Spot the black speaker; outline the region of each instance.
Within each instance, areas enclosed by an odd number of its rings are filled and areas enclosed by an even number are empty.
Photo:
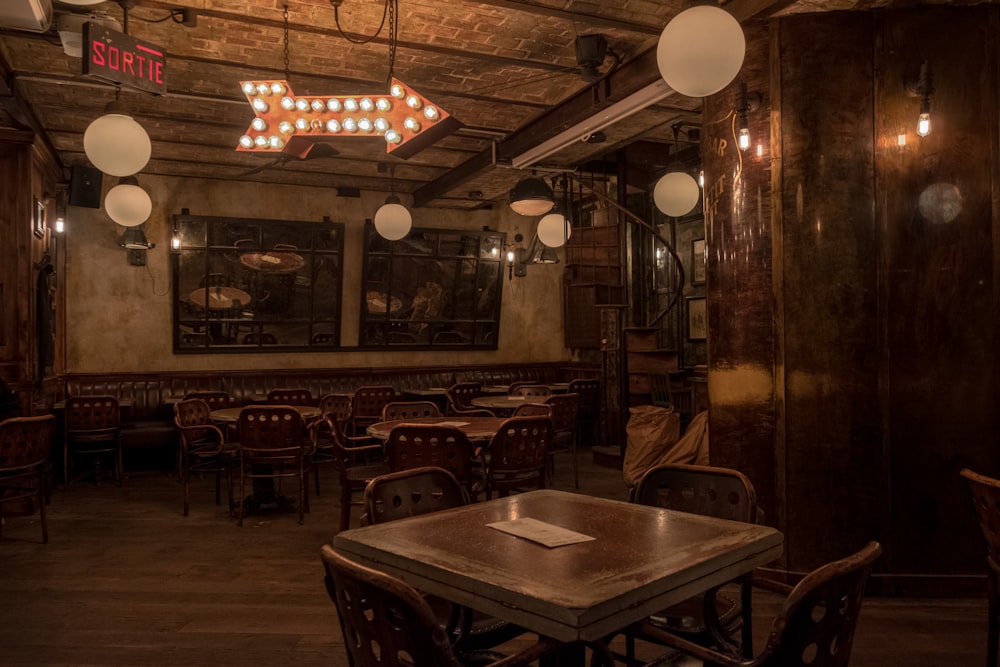
[[[93,208],[101,208],[102,179],[102,173],[98,168],[79,165],[72,166],[69,193],[69,205],[74,206]]]

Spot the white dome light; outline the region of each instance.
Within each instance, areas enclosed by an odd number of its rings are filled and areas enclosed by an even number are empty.
[[[719,7],[708,5],[697,5],[678,14],[667,24],[660,36],[657,49],[657,64],[662,77],[675,91],[690,97],[704,97],[720,91],[733,80],[741,68],[745,54],[745,38],[741,27],[733,16]]]
[[[695,208],[700,197],[700,189],[696,180],[689,174],[677,171],[665,174],[655,185],[653,196],[656,207],[666,215],[677,217],[685,215]]]
[[[150,215],[152,210],[152,203],[149,194],[138,185],[130,183],[122,183],[111,188],[105,198],[104,204],[106,212],[111,219],[122,226],[131,227],[144,223]]]
[[[406,236],[412,227],[412,217],[409,211],[400,203],[397,197],[390,195],[376,213],[374,219],[374,225],[378,233],[384,238],[390,241],[398,240]]]
[[[142,126],[129,116],[121,113],[107,113],[90,123],[84,134],[84,150],[91,163],[106,174],[120,177],[134,174],[143,169],[150,159],[151,153],[151,142],[148,135]]]
[[[571,235],[571,225],[569,220],[560,212],[554,212],[546,215],[541,218],[538,223],[536,232],[540,241],[545,245],[552,248],[562,247]]]

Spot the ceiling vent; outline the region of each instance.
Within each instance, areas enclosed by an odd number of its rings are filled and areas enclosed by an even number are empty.
[[[36,32],[46,32],[51,25],[53,12],[51,0],[3,0],[0,4],[0,27],[10,28]]]

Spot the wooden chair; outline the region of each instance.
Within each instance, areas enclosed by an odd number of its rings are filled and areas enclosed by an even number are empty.
[[[316,495],[320,496],[319,464],[330,462],[336,463],[341,459],[336,455],[330,427],[319,424],[318,418],[310,423],[310,437],[313,442],[313,467]],[[321,418],[329,414],[334,419],[341,430],[350,418],[353,398],[352,394],[329,393],[323,395],[318,402]],[[320,428],[316,432],[313,427]]]
[[[636,487],[630,500],[634,503],[754,524],[757,520],[756,493],[750,480],[739,471],[724,468],[665,463],[646,472]],[[746,658],[752,657],[751,582],[749,576],[740,579],[740,595],[738,600],[720,592],[721,586],[717,586],[701,594],[651,616],[643,623],[626,632],[626,662],[634,660],[634,640],[656,641],[642,631],[651,627],[677,634],[704,646],[716,646],[729,653],[741,651]],[[741,631],[740,642],[734,641],[731,636]]]
[[[351,507],[362,504],[360,496],[371,479],[390,471],[383,459],[383,447],[381,443],[369,437],[357,437],[345,435],[335,413],[331,411],[325,413],[310,425],[310,435],[314,451],[321,452],[325,460],[333,462],[339,473],[340,487],[340,517],[338,531],[350,529]]]
[[[322,545],[321,554],[326,570],[325,584],[329,595],[336,605],[349,664],[353,667],[409,667],[414,665],[442,667],[527,665],[558,650],[561,644],[549,639],[542,639],[505,658],[499,654],[478,651],[468,654],[457,652],[427,600],[416,590],[397,578],[357,563],[337,553],[328,545]]]
[[[506,419],[491,439],[487,454],[485,480],[487,501],[496,493],[501,498],[513,491],[519,491],[529,488],[545,488],[548,449],[553,431],[551,418],[543,416],[525,416]]]
[[[350,419],[350,434],[354,436],[363,435],[368,426],[381,420],[382,410],[386,404],[394,401],[396,397],[395,389],[391,386],[361,386],[354,394],[352,406],[352,413]]]
[[[430,417],[438,417],[442,416],[441,411],[437,404],[431,401],[395,401],[385,405],[382,410],[381,421],[385,422],[390,421],[396,421],[406,419]]]
[[[520,384],[513,388],[508,390],[508,396],[523,397],[527,399],[545,399],[553,393],[550,387],[546,385],[536,384]]]
[[[95,482],[100,483],[102,470],[100,460],[102,455],[109,454],[114,458],[114,481],[120,485],[122,478],[122,450],[120,440],[120,410],[117,398],[109,395],[96,395],[94,396],[77,396],[66,399],[64,413],[64,484],[68,486],[73,476],[74,458],[79,455],[88,455],[93,457]]]
[[[48,473],[55,423],[53,414],[34,417],[13,417],[0,422],[0,499],[0,536],[4,523],[3,511],[5,504],[22,501],[38,504],[43,543],[48,543],[48,533],[46,511],[46,500],[49,481]]]
[[[227,408],[232,406],[232,398],[226,391],[195,391],[184,394],[184,400],[195,399],[200,399],[206,402],[209,406],[211,410],[215,410]]]
[[[544,403],[532,403],[534,402],[521,404],[514,410],[512,416],[541,416],[552,417],[552,408],[548,405]]]
[[[482,465],[476,465],[473,445],[460,429],[449,426],[414,424],[401,424],[393,428],[384,446],[385,460],[392,472],[431,466],[445,469],[461,482],[470,498],[474,500],[483,492]]]
[[[406,469],[372,478],[364,492],[365,509],[362,525],[374,525],[400,519],[467,505],[471,500],[464,484],[450,472],[440,467],[429,466]],[[495,647],[525,633],[523,628],[434,597],[425,596],[434,611],[440,625],[444,627],[453,645],[466,649],[485,649]]]
[[[311,391],[305,388],[276,388],[269,391],[266,398],[267,403],[273,405],[282,405],[315,406],[316,402],[311,393]]]
[[[569,394],[577,394],[580,398],[580,404],[577,410],[577,440],[586,445],[593,445],[600,444],[603,440],[597,432],[601,424],[601,381],[596,378],[582,378],[575,380],[570,380],[569,387],[565,392]]]
[[[1000,480],[985,476],[966,468],[960,471],[969,491],[976,516],[985,545],[988,582],[987,594],[988,602],[986,662],[987,667],[997,667],[1000,650]]]
[[[268,495],[273,487],[267,487],[260,482],[292,478],[296,479],[298,487],[298,524],[304,523],[304,512],[308,510],[307,477],[311,453],[304,422],[300,414],[291,406],[260,405],[243,407],[238,420],[240,483],[240,500],[238,504],[238,525],[242,526],[245,511],[246,483],[248,479],[254,482],[254,502],[271,502],[271,497],[258,497],[257,494]]]
[[[234,463],[234,456],[239,446],[235,443],[227,443],[222,430],[212,422],[211,415],[212,405],[200,398],[184,399],[174,405],[175,425],[179,432],[180,466],[180,474],[183,485],[183,516],[189,516],[190,489],[191,473],[214,473],[216,478],[215,491],[215,501],[218,506],[221,501],[221,476],[225,474],[227,482],[229,510],[231,516],[234,512],[234,503],[232,477],[232,470]]]
[[[550,407],[554,433],[548,450],[550,469],[554,473],[554,455],[558,453],[569,453],[572,459],[575,488],[579,488],[579,468],[577,458],[577,423],[579,400],[579,395],[570,393],[564,394],[552,394],[543,401]]]
[[[867,580],[874,562],[881,553],[880,543],[872,541],[855,554],[814,569],[793,588],[771,582],[767,587],[789,593],[780,612],[773,622],[766,646],[758,656],[751,660],[743,660],[705,647],[643,621],[639,624],[647,626],[643,631],[658,642],[671,649],[670,655],[645,665],[674,665],[677,650],[692,656],[706,664],[729,667],[846,667],[849,663],[855,630]]]
[[[449,416],[463,415],[468,416],[497,416],[493,412],[485,408],[474,407],[471,403],[472,399],[483,395],[481,383],[464,382],[454,384],[446,390],[447,412]]]

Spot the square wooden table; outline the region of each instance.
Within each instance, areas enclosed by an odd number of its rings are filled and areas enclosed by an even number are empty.
[[[337,533],[332,546],[346,556],[403,579],[415,588],[500,618],[561,641],[597,641],[649,615],[779,558],[782,553],[783,537],[777,529],[554,490],[539,490],[453,509]],[[596,539],[552,548],[493,528],[486,524],[528,517]]]

